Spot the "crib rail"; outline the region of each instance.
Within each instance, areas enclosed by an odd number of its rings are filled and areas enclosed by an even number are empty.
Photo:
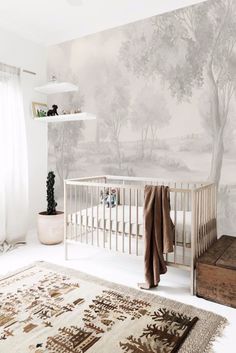
[[[215,185],[210,183],[165,181],[161,179],[106,176],[98,176],[84,178],[65,180],[64,188],[65,234],[65,254],[67,259],[68,243],[81,242],[130,254],[143,255],[144,232],[143,217],[144,186],[148,184],[155,185],[168,185],[170,190],[171,216],[175,225],[174,252],[165,256],[167,264],[190,269],[192,277],[192,292],[194,292],[194,272],[196,259],[209,247],[216,237],[216,192]]]

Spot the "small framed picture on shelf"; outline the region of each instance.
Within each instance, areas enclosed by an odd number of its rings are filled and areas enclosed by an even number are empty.
[[[35,118],[39,118],[46,117],[47,115],[48,109],[47,104],[43,103],[36,102],[32,102],[32,107],[33,117]]]

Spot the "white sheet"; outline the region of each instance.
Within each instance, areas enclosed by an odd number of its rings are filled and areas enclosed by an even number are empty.
[[[84,209],[81,211],[77,212],[77,221],[76,219],[76,214],[69,215],[69,220],[74,224],[77,222],[78,226],[81,222],[85,227],[86,225],[86,214],[87,216],[87,226],[90,227],[92,226],[92,218],[94,228],[100,227],[99,228],[103,229],[103,221],[105,224],[105,229],[110,230],[109,223],[111,219],[111,227],[112,231],[122,232],[129,234],[136,235],[138,229],[138,235],[143,237],[143,207],[138,207],[138,213],[135,206],[121,205],[111,208],[104,207],[100,204],[91,208]],[[172,220],[175,225],[175,230],[177,243],[181,244],[185,243],[187,244],[191,243],[191,212],[176,211],[176,214],[172,209],[171,214]],[[82,216],[82,223],[81,221],[81,215]]]

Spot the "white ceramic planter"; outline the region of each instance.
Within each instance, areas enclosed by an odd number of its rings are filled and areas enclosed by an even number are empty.
[[[39,239],[42,244],[50,245],[57,244],[62,242],[64,237],[64,213],[59,211],[58,210],[56,215],[47,215],[46,212],[42,212],[38,214],[37,224],[38,236]]]

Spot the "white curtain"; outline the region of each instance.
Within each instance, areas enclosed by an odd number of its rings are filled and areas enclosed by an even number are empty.
[[[5,65],[0,63],[0,245],[5,243],[12,244],[25,239],[27,228],[28,202],[28,171],[27,148],[23,102],[20,78],[20,69]]]

